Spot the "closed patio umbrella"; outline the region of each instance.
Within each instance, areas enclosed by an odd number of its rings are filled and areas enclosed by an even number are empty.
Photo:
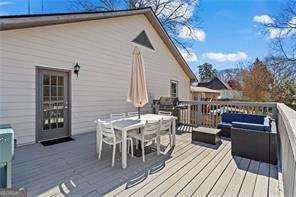
[[[129,83],[127,101],[132,103],[134,106],[138,108],[138,116],[140,120],[140,107],[143,107],[148,101],[147,90],[146,85],[145,74],[144,63],[141,54],[140,50],[136,46],[133,51],[132,58],[132,66],[129,81]]]

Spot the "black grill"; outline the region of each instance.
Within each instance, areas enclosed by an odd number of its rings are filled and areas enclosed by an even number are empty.
[[[187,109],[188,107],[189,106],[181,105],[180,104],[178,97],[161,97],[157,100],[155,100],[153,101],[154,107],[153,105],[154,113],[158,113],[158,111],[167,111],[172,113],[172,115],[178,117],[177,125],[179,123],[180,111],[182,109]]]

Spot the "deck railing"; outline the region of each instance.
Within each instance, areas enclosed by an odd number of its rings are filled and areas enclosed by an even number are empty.
[[[278,131],[280,138],[280,148],[279,146],[280,153],[281,169],[282,173],[282,177],[279,177],[280,181],[282,179],[284,190],[284,196],[291,197],[296,197],[296,112],[290,108],[283,104],[277,104],[278,114],[278,122],[277,120]]]
[[[227,112],[232,113],[236,113],[255,114],[268,115],[276,119],[277,115],[276,103],[270,102],[269,103],[265,102],[247,102],[225,101],[180,101],[180,104],[187,106],[187,107],[180,110],[179,119],[179,123],[184,125],[199,126],[216,127],[220,121],[220,117],[222,113]]]
[[[181,101],[181,104],[187,106],[187,108],[181,110],[179,116],[179,123],[184,125],[199,126],[216,127],[220,120],[221,115],[223,112],[252,114],[268,115],[275,119],[277,123],[277,129],[279,136],[278,151],[279,149],[279,167],[280,171],[279,176],[279,190],[284,193],[284,196],[291,197],[296,195],[296,111],[281,103],[265,102],[237,102],[233,101],[229,102],[219,101]]]

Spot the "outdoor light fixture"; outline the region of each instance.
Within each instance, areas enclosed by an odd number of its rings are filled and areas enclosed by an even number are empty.
[[[77,76],[78,78],[78,73],[80,69],[80,66],[78,61],[77,61],[74,66],[74,72]]]

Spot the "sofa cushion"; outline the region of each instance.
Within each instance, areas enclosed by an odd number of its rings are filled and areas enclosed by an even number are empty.
[[[257,124],[252,123],[238,122],[232,122],[232,126],[235,128],[247,129],[261,131],[270,131],[270,127],[269,125]]]
[[[246,114],[228,113],[224,113],[221,115],[222,121],[223,122],[229,123],[234,122],[244,122],[258,124],[264,124],[266,116],[260,115],[252,115]]]
[[[232,124],[231,123],[221,122],[223,123],[219,123],[218,126],[219,130],[221,128],[229,128],[229,130],[232,126]]]
[[[245,116],[244,114],[243,121],[237,121],[240,122],[244,122],[258,124],[264,124],[264,119],[265,121],[266,116],[258,115],[252,115],[246,114]]]
[[[233,117],[231,113],[222,113],[221,116],[221,121],[225,123],[231,123],[233,121]]]

